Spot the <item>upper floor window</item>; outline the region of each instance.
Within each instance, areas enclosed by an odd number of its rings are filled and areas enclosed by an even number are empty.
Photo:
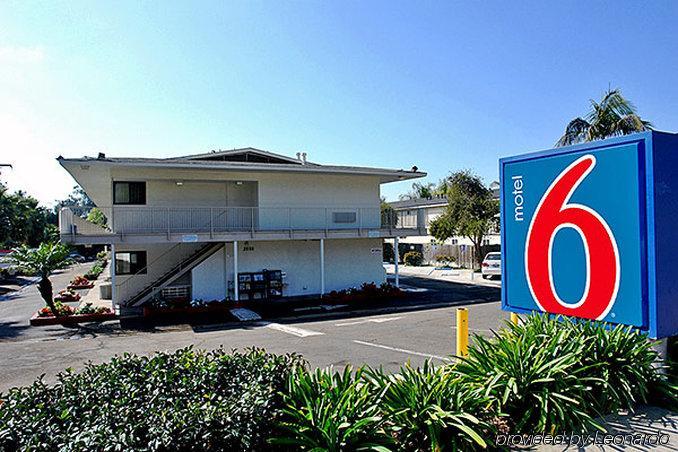
[[[146,182],[113,182],[113,204],[120,204],[141,205],[146,204]]]

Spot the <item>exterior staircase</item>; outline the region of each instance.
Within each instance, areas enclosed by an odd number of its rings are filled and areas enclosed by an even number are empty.
[[[223,248],[224,243],[211,243],[200,248],[194,253],[183,260],[159,278],[154,281],[124,303],[125,307],[137,307],[142,305],[149,301],[156,293],[166,287],[174,281],[188,272],[207,259],[219,250]]]

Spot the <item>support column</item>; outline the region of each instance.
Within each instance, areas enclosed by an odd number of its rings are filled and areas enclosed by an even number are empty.
[[[110,250],[111,254],[110,265],[111,289],[111,294],[112,308],[117,312],[117,304],[116,300],[117,296],[116,279],[116,272],[115,265],[116,267],[115,252],[115,244],[111,244]]]
[[[395,266],[395,285],[398,289],[399,287],[399,238],[397,235],[394,239],[394,248],[395,256],[394,260]]]
[[[321,296],[324,296],[325,292],[325,262],[324,243],[324,239],[320,239],[320,268]]]
[[[239,302],[239,292],[238,269],[238,241],[233,241],[233,252],[234,274],[234,294],[235,302]]]

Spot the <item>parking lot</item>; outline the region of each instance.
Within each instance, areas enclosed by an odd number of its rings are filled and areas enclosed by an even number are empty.
[[[490,334],[508,316],[500,310],[498,289],[415,278],[403,278],[404,287],[417,296],[409,300],[402,300],[397,307],[372,313],[329,313],[244,324],[174,325],[144,329],[121,329],[117,322],[110,322],[87,332],[59,327],[35,328],[27,326],[28,321],[12,317],[12,326],[5,325],[4,334],[0,339],[0,392],[17,385],[27,384],[44,373],[47,381],[52,381],[57,373],[68,367],[79,368],[87,361],[102,362],[117,354],[129,353],[146,354],[161,350],[173,350],[184,347],[240,349],[255,346],[277,353],[298,353],[303,355],[312,366],[335,366],[368,364],[395,371],[407,361],[417,365],[427,358],[443,363],[455,349],[455,310],[457,306],[468,306],[471,333]],[[35,287],[27,287],[13,298],[0,302],[0,313],[12,312],[18,316],[17,308],[9,309],[12,303],[23,306],[41,306]]]

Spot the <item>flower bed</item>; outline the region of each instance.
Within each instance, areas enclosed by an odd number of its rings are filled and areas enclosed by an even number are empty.
[[[151,304],[143,307],[143,317],[158,317],[174,315],[197,315],[209,313],[226,313],[236,305],[227,299],[219,300],[213,300],[205,301],[200,299],[196,300],[180,299],[164,300],[156,299],[151,302]]]
[[[382,283],[379,287],[374,283],[363,283],[360,288],[352,288],[339,291],[332,291],[323,298],[323,302],[332,304],[361,302],[374,301],[383,301],[388,299],[399,298],[403,296],[403,292],[398,288],[388,283]]]
[[[76,302],[80,300],[81,296],[77,293],[70,289],[66,289],[59,292],[59,294],[53,299],[57,302]]]
[[[61,324],[73,324],[91,322],[98,322],[115,319],[117,317],[111,309],[104,307],[94,307],[92,303],[88,303],[76,309],[57,301],[55,303],[57,311],[60,315],[59,318],[53,315],[51,309],[47,307],[42,308],[31,317],[30,322],[31,326],[41,326]]]
[[[67,288],[72,290],[87,289],[93,288],[94,284],[88,279],[83,276],[78,275],[71,281]]]

